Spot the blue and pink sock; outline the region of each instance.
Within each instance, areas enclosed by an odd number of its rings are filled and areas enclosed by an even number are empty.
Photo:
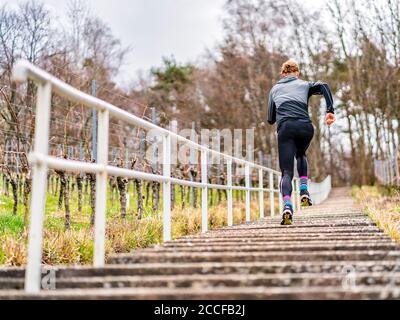
[[[291,200],[291,196],[284,196],[283,198],[284,206],[288,206],[293,207]]]
[[[300,191],[308,191],[308,177],[306,176],[301,176],[300,179]]]

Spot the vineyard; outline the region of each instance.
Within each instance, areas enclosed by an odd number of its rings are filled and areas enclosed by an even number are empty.
[[[92,216],[90,177],[86,178],[68,176],[64,191],[59,176],[49,176],[49,191],[47,195],[45,229],[44,262],[48,264],[69,264],[73,263],[84,264],[91,263],[93,257]],[[107,254],[118,252],[127,252],[132,249],[162,242],[162,220],[157,206],[163,205],[157,201],[158,184],[145,183],[139,187],[144,191],[139,198],[135,182],[128,182],[121,192],[116,185],[115,179],[111,179],[109,197],[107,205],[108,237]],[[26,243],[27,237],[24,216],[25,209],[22,203],[18,203],[16,214],[11,214],[14,203],[6,186],[2,184],[0,220],[0,237],[2,244],[0,252],[0,263],[8,265],[22,265],[26,263]],[[174,187],[174,209],[172,216],[172,233],[174,238],[179,236],[198,233],[201,228],[201,213],[198,202],[196,208],[190,201],[193,194],[189,188]],[[210,228],[227,225],[225,194],[210,191]],[[243,192],[237,191],[235,195],[236,203],[234,207],[234,222],[239,223],[245,221],[245,208],[243,200]],[[252,205],[252,219],[258,218],[258,202],[253,198]],[[82,183],[82,191],[78,191],[77,183]],[[126,210],[122,218],[121,203]],[[194,191],[195,197],[199,191]],[[270,205],[266,199],[266,205]],[[65,232],[66,227],[69,231]]]
[[[46,205],[45,234],[43,261],[47,264],[87,264],[93,261],[93,231],[95,175],[91,174],[85,175],[54,171],[48,176],[48,188]],[[160,198],[160,184],[156,182],[148,182],[111,177],[109,181],[109,189],[107,203],[107,255],[118,252],[124,252],[162,242],[162,219],[160,211],[162,207],[162,198]],[[25,189],[27,185],[26,177],[20,174],[10,177],[3,173],[0,186],[0,199],[1,203],[0,218],[0,237],[2,245],[0,249],[0,263],[8,265],[24,265],[26,261],[26,248],[29,205],[29,190]],[[172,234],[174,238],[184,235],[198,233],[201,229],[200,189],[181,186],[174,186],[171,193],[172,215]],[[209,189],[209,227],[214,228],[227,225],[227,196],[225,191]],[[233,223],[245,222],[245,191],[233,191],[234,198]],[[258,200],[253,193],[251,203],[252,219],[257,219],[259,210]],[[270,208],[269,200],[265,199],[265,207]],[[275,200],[276,211],[279,207],[278,199]],[[238,176],[237,182],[242,181]],[[224,180],[222,175],[220,183]]]

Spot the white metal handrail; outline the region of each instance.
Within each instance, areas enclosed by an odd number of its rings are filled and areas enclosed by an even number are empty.
[[[82,92],[60,80],[25,60],[19,60],[13,68],[13,80],[17,82],[25,82],[29,79],[37,83],[37,92],[34,147],[29,157],[32,168],[32,181],[31,212],[28,247],[28,259],[25,277],[25,291],[34,293],[40,291],[41,265],[43,234],[42,236],[48,168],[96,174],[96,192],[94,238],[94,267],[104,267],[105,259],[105,242],[107,179],[109,175],[159,182],[163,184],[163,241],[171,241],[171,184],[178,184],[202,189],[202,232],[208,232],[208,189],[220,189],[227,190],[228,202],[228,225],[233,226],[233,190],[241,190],[246,192],[246,221],[249,222],[251,218],[250,203],[251,199],[250,192],[259,192],[260,218],[264,218],[264,192],[270,192],[270,210],[271,216],[275,216],[275,194],[278,194],[280,207],[283,207],[282,198],[278,189],[274,189],[274,182],[281,177],[281,173],[272,169],[210,149],[175,133],[144,120],[102,100]],[[98,148],[97,163],[92,163],[56,158],[48,154],[48,148],[52,92],[89,108],[94,108],[98,110],[98,131],[97,142]],[[156,130],[163,138],[163,176],[134,170],[125,169],[108,165],[108,157],[109,119],[110,115],[131,125],[147,130]],[[201,152],[201,182],[193,182],[171,177],[171,138],[184,143],[192,148]],[[208,183],[207,161],[208,155],[216,155],[226,160],[227,185],[212,184]],[[245,165],[245,186],[234,186],[232,182],[232,163]],[[296,177],[293,183],[295,198],[294,204],[295,210],[300,208],[299,181]],[[257,188],[251,186],[250,169],[257,169],[259,184]],[[268,173],[269,188],[264,188],[264,173]]]
[[[313,200],[314,204],[317,205],[321,203],[327,199],[331,191],[332,187],[332,180],[330,174],[329,176],[325,178],[325,180],[320,183],[313,182],[309,182],[309,189],[310,195]]]

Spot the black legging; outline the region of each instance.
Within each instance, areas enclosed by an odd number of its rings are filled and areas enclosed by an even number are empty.
[[[294,159],[296,156],[297,162],[297,169],[300,176],[307,176],[308,167],[307,164],[307,159],[305,154],[310,144],[314,134],[314,129],[312,123],[299,120],[287,120],[281,124],[278,130],[278,138],[279,160],[282,176],[280,187],[281,191],[283,197],[292,195],[292,181],[294,174]]]

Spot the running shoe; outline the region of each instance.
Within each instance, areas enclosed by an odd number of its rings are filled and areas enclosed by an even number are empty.
[[[283,212],[281,225],[291,225],[293,221],[293,209],[291,205],[287,204],[284,207]]]
[[[308,207],[313,205],[309,192],[306,190],[300,192],[300,199],[301,207]]]

